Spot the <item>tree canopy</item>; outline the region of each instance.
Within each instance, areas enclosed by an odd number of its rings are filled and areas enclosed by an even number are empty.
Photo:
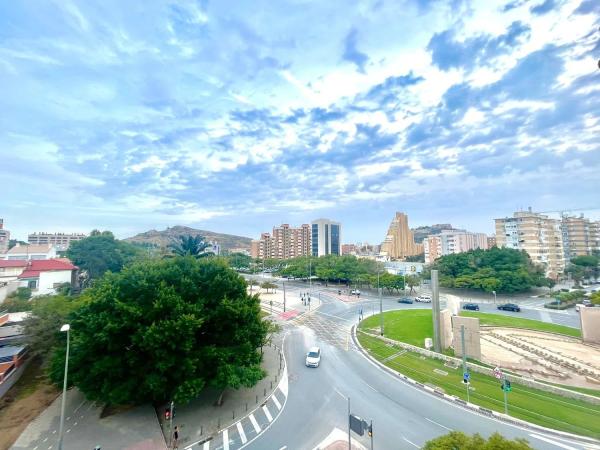
[[[487,440],[478,434],[472,435],[471,436],[461,432],[454,431],[447,434],[431,440],[425,443],[422,450],[534,450],[525,439],[520,439],[511,440],[504,437],[497,433],[492,434]]]
[[[210,256],[215,254],[208,248],[212,246],[207,242],[206,242],[204,237],[200,235],[181,235],[169,245],[169,247],[175,255],[184,256],[190,255],[196,258],[200,258]]]
[[[357,258],[352,255],[326,255],[319,257],[303,256],[280,262],[282,267],[279,271],[279,275],[290,276],[297,278],[308,278],[310,274],[327,282],[338,282],[362,284],[371,282],[371,276],[376,275],[378,270],[383,274],[386,273],[378,262],[369,259]]]
[[[88,238],[72,242],[67,251],[66,256],[76,265],[82,270],[87,271],[90,279],[96,279],[102,276],[106,271],[118,272],[124,267],[140,257],[143,253],[141,249],[127,242],[115,239],[114,235],[109,231],[103,231],[93,230]]]
[[[121,273],[108,273],[83,294],[83,306],[75,311],[70,318],[71,338],[70,379],[91,399],[114,404],[138,404],[151,401],[157,403],[173,399],[177,402],[186,402],[196,397],[205,386],[218,388],[252,386],[264,376],[261,366],[261,353],[256,350],[264,344],[269,325],[261,320],[258,297],[246,294],[246,282],[222,260],[214,258],[198,259],[189,256],[141,261],[125,268]],[[62,380],[64,355],[59,351],[54,355],[52,377],[56,381]]]
[[[494,247],[488,250],[477,249],[462,253],[446,255],[436,260],[430,268],[439,270],[441,285],[447,287],[476,289],[488,292],[494,291],[508,293],[525,291],[535,286],[552,286],[551,280],[545,278],[543,266],[533,264],[527,252],[506,248],[500,248]]]

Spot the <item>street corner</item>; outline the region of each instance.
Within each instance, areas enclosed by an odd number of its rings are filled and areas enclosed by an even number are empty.
[[[330,434],[319,444],[312,450],[348,450],[348,436],[347,432],[345,432],[338,428],[334,428]],[[351,443],[351,450],[367,450],[367,448],[359,442],[352,438]]]
[[[289,310],[289,311],[278,313],[275,317],[280,320],[287,321],[295,318],[299,316],[302,312],[298,310]]]

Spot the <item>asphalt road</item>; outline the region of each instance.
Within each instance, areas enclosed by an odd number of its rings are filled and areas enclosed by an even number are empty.
[[[352,413],[374,422],[374,449],[419,449],[427,440],[452,430],[489,435],[496,431],[510,438],[521,437],[527,439],[537,449],[580,449],[600,447],[585,446],[575,441],[516,427],[463,409],[404,383],[377,367],[363,356],[348,339],[348,331],[357,318],[357,304],[349,304],[330,298],[322,292],[320,309],[288,326],[284,346],[289,372],[289,394],[285,408],[269,430],[245,447],[252,450],[313,449],[335,428],[347,430],[347,397],[350,397]],[[304,367],[305,350],[316,344],[322,348],[322,364],[316,369]],[[387,300],[386,307],[399,307],[397,303]],[[369,448],[368,441],[362,437],[365,448]],[[371,299],[366,297],[364,305],[368,305]],[[416,305],[401,305],[411,307]]]

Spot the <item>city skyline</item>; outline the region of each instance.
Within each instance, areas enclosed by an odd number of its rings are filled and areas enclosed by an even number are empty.
[[[110,229],[119,237],[179,224],[253,237],[274,223],[300,223],[307,217],[335,217],[344,224],[346,241],[380,241],[392,211],[407,210],[414,226],[443,222],[491,235],[493,219],[530,206],[539,211],[597,207],[599,118],[597,50],[599,9],[595,1],[498,2],[412,2],[402,3],[366,1],[350,9],[339,1],[299,6],[296,2],[229,5],[225,2],[128,3],[128,12],[119,4],[68,1],[56,3],[6,3],[0,6],[0,87],[0,104],[7,113],[0,127],[0,178],[3,182],[1,213],[16,238],[37,230],[87,232],[94,228]],[[598,220],[600,210],[585,215]]]

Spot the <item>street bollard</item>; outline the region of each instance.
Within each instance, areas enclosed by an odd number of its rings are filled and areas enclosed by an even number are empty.
[[[200,435],[203,435],[203,425],[201,425],[200,431]]]
[[[258,395],[256,395],[256,405],[258,402]]]
[[[272,390],[273,386],[273,381],[271,381],[270,383],[270,387]]]
[[[264,388],[264,396],[266,396],[266,388]]]
[[[246,411],[248,411],[248,404],[246,401]]]
[[[235,418],[235,410],[233,410],[232,413],[232,420],[236,419]]]
[[[219,430],[221,426],[220,417],[218,419],[218,423],[217,427]]]

